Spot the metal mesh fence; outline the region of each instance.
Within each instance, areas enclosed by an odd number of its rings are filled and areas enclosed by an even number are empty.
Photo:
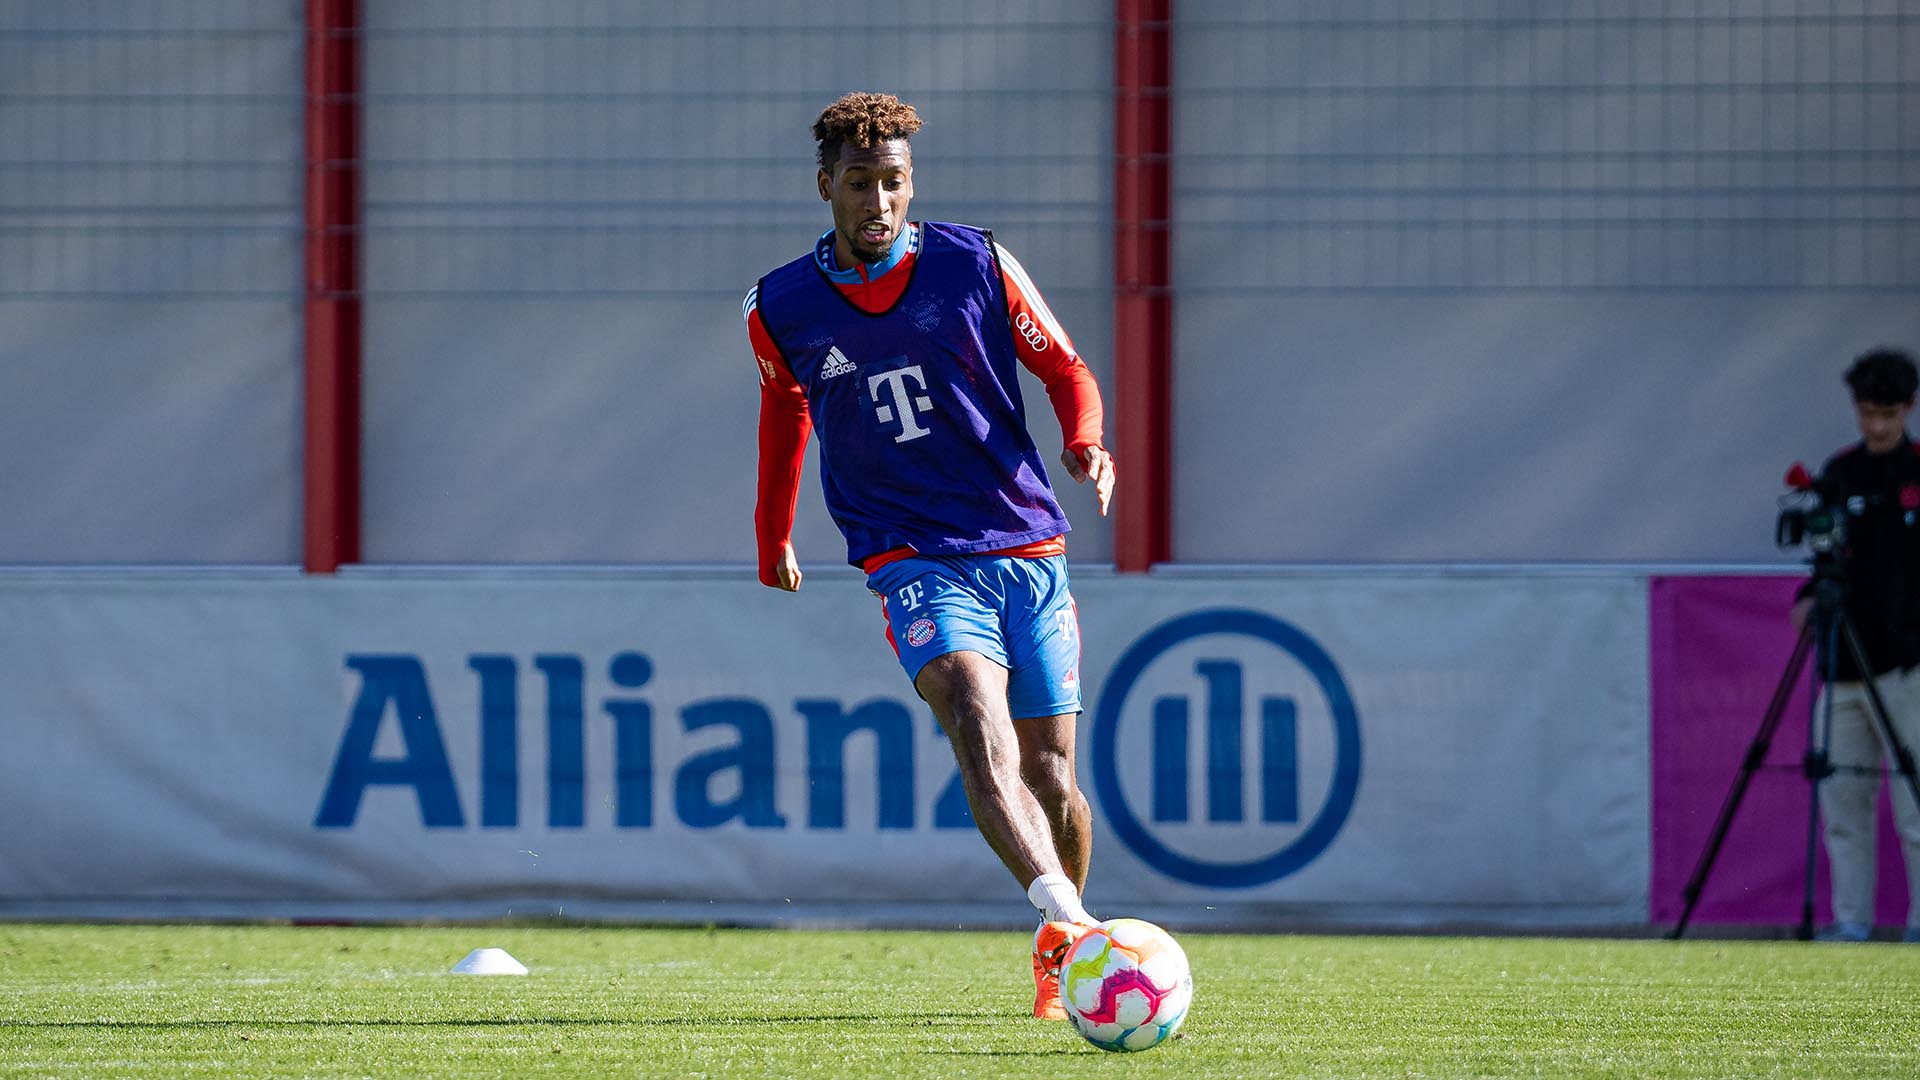
[[[821,107],[848,89],[887,89],[918,105],[929,124],[915,151],[921,191],[915,215],[977,221],[1058,260],[1044,280],[1049,293],[1105,290],[1111,24],[1103,5],[1006,2],[956,8],[920,0],[870,10],[844,5],[657,3],[637,6],[586,0],[529,3],[429,1],[367,8],[367,293],[393,298],[467,295],[576,297],[740,294],[762,271],[802,249],[824,226],[824,212],[812,192],[808,125]]]
[[[889,88],[916,102],[931,121],[918,163],[939,180],[922,200],[930,214],[984,222],[1065,258],[1049,292],[1105,290],[1110,24],[1103,5],[1000,2],[958,12],[925,0],[872,15],[839,5],[659,3],[629,5],[600,0],[365,3],[365,173],[366,291],[391,296],[495,294],[573,296],[742,292],[778,242],[820,223],[806,177],[811,114],[847,88]],[[0,295],[283,295],[298,288],[302,29],[298,5],[229,0],[112,0],[66,5],[0,1],[0,228],[10,256],[0,263]],[[261,238],[293,257],[263,264]]]
[[[961,6],[917,0],[889,5],[667,2],[639,5],[593,0],[419,0],[364,8],[364,290],[366,318],[366,559],[376,562],[731,562],[752,559],[755,379],[740,301],[761,274],[807,252],[832,219],[816,193],[812,121],[830,101],[850,90],[886,90],[916,105],[927,125],[915,139],[915,218],[959,220],[990,228],[1019,257],[1109,387],[1112,26],[1107,0],[1006,0]],[[795,537],[806,558],[831,561],[845,546],[816,498],[803,498]],[[1036,432],[1057,426],[1043,399],[1028,393]],[[1088,523],[1077,550],[1099,558],[1102,523]]]
[[[1514,4],[1483,0],[1314,0],[1302,4],[1212,3],[1179,6],[1176,207],[1181,292],[1731,290],[1910,290],[1920,287],[1920,110],[1911,98],[1920,79],[1920,8],[1903,0],[1812,0]]]
[[[752,381],[737,301],[761,273],[803,252],[829,219],[813,192],[809,122],[845,90],[891,89],[921,107],[914,216],[985,224],[1022,258],[1103,382],[1111,388],[1114,9],[1108,0],[906,0],[887,6],[684,0],[363,0],[361,12],[366,557],[376,561],[738,561],[751,555],[739,511],[752,500]],[[1224,491],[1254,437],[1274,460],[1320,461],[1351,425],[1330,409],[1277,420],[1258,387],[1284,369],[1299,401],[1352,388],[1350,364],[1279,356],[1277,318],[1327,356],[1353,356],[1421,407],[1430,430],[1474,435],[1442,406],[1467,387],[1532,416],[1526,393],[1585,402],[1623,360],[1567,344],[1609,337],[1656,302],[1684,301],[1615,352],[1641,357],[1643,379],[1675,366],[1670,350],[1726,379],[1798,371],[1805,351],[1856,333],[1905,342],[1920,271],[1920,7],[1911,0],[1587,0],[1519,5],[1505,0],[1189,0],[1174,6],[1174,276],[1184,559],[1276,558],[1269,527],[1241,507],[1285,494]],[[0,557],[190,558],[244,506],[274,506],[220,557],[273,560],[296,548],[299,490],[298,309],[302,288],[302,6],[290,0],[0,0],[0,298],[10,317],[0,374],[0,452],[23,465],[0,495],[34,526],[0,527]],[[127,502],[176,515],[162,552],[94,508]],[[1564,554],[1593,528],[1570,523],[1514,557]],[[178,494],[225,468],[235,472],[211,513]],[[833,545],[832,525],[806,502],[798,533],[816,551]],[[1592,428],[1658,426],[1625,401]],[[104,473],[124,476],[106,498],[73,497]],[[1099,559],[1110,539],[1094,521],[1078,551]],[[112,454],[80,454],[106,431],[122,434]],[[1489,436],[1459,451],[1510,460]],[[1475,536],[1411,556],[1481,550]],[[1514,294],[1545,294],[1558,308],[1509,303]],[[1704,523],[1685,550],[1716,552]],[[1407,360],[1437,342],[1444,362]]]
[[[0,299],[115,297],[292,297],[299,286],[302,25],[298,5],[231,0],[108,0],[66,4],[5,0],[0,3],[0,251]]]
[[[0,563],[289,564],[298,560],[301,488],[299,359],[302,249],[302,66],[304,31],[300,4],[245,0],[0,0],[0,461]]]

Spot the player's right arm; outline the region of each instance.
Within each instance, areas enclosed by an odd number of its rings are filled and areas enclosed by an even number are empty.
[[[756,290],[748,294],[744,312],[759,375],[760,399],[755,527],[758,573],[761,584],[787,591],[798,590],[802,576],[790,541],[806,444],[812,429],[806,395],[779,353],[760,318]]]
[[[1061,461],[1076,482],[1093,481],[1100,515],[1107,515],[1115,480],[1113,461],[1103,444],[1103,408],[1096,380],[1017,259],[1003,246],[995,244],[1009,307],[1008,314],[1018,361],[1043,382],[1060,424],[1065,444]]]

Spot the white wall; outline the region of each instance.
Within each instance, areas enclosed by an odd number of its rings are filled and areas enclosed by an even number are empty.
[[[1920,145],[1901,111],[1920,68],[1920,23],[1881,6],[1690,4],[1506,5],[1363,2],[1179,4],[1175,25],[1176,351],[1174,556],[1180,561],[1779,561],[1771,543],[1775,496],[1791,459],[1817,461],[1855,435],[1841,373],[1854,355],[1883,342],[1920,349],[1920,221],[1910,193],[1920,181]]]
[[[1853,436],[1839,373],[1855,353],[1881,342],[1920,348],[1920,147],[1908,100],[1920,72],[1920,24],[1887,6],[1537,6],[1214,2],[1176,7],[1174,554],[1182,562],[1543,560],[1778,563],[1770,528],[1780,473],[1794,457],[1816,461]],[[829,220],[813,194],[808,126],[821,105],[850,88],[894,89],[923,108],[916,213],[993,226],[1039,281],[1111,397],[1111,7],[1015,0],[962,10],[931,0],[889,6],[428,0],[365,6],[365,555],[373,562],[748,562],[757,399],[737,301],[761,272],[803,251]],[[8,7],[0,23],[0,562],[298,562],[300,548],[300,10],[297,4],[175,0]],[[809,474],[796,535],[805,562],[832,565],[842,550]],[[1070,492],[1080,562],[1110,558],[1111,529]],[[1028,383],[1037,441],[1057,444],[1051,411]]]
[[[960,10],[940,5],[657,5],[529,10],[519,3],[368,6],[366,558],[376,562],[751,562],[757,387],[739,302],[761,274],[805,252],[832,220],[815,192],[811,123],[824,106],[849,89],[889,89],[917,106],[928,124],[915,141],[916,218],[961,220],[991,228],[1025,263],[1111,396],[1110,216],[1111,34],[1107,4],[1079,2]],[[809,467],[795,540],[804,562],[830,564],[845,558]],[[1110,530],[1084,504],[1074,516],[1076,557],[1110,559]],[[1037,382],[1026,386],[1036,441],[1052,459],[1061,434]]]
[[[299,364],[301,65],[300,6],[213,0],[193,3],[11,4],[0,12],[0,462],[0,562],[290,563],[299,561],[301,441]]]

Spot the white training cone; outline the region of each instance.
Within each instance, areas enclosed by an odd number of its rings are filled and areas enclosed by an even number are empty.
[[[480,948],[472,951],[451,969],[451,973],[473,975],[526,975],[530,970],[501,948]]]

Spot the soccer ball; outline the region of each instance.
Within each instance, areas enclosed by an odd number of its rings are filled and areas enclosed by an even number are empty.
[[[1074,1029],[1089,1042],[1106,1051],[1131,1052],[1150,1049],[1173,1035],[1183,1022],[1192,997],[1193,986],[1188,961],[1180,945],[1162,928],[1139,919],[1114,919],[1086,931],[1067,952],[1060,969],[1061,1002]]]

